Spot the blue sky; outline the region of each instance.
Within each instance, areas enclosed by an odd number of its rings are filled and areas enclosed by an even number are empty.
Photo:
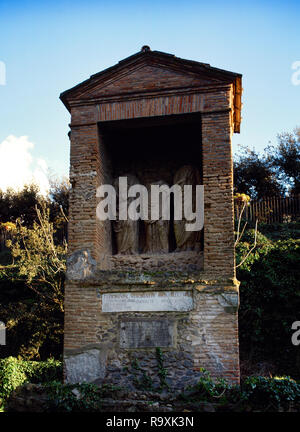
[[[0,60],[6,66],[6,85],[0,85],[0,189],[4,176],[7,184],[13,176],[20,176],[22,161],[26,159],[27,174],[37,171],[41,175],[46,165],[59,176],[68,173],[69,158],[68,125],[70,119],[69,114],[59,99],[59,94],[99,71],[140,50],[141,46],[147,44],[153,49],[168,52],[180,57],[208,63],[214,66],[243,74],[243,104],[241,134],[235,134],[233,140],[235,150],[239,143],[261,150],[271,142],[276,144],[276,134],[283,131],[292,131],[295,126],[300,125],[300,85],[293,85],[291,79],[293,73],[292,64],[300,59],[300,1],[209,1],[130,1],[33,1],[0,1]],[[30,155],[27,159],[20,151],[17,173],[12,160],[19,154],[17,146],[23,146]]]

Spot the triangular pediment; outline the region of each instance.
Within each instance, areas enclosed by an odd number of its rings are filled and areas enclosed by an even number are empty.
[[[121,61],[115,65],[92,76],[87,80],[64,92],[59,96],[70,112],[72,106],[94,103],[100,103],[104,100],[120,98],[142,98],[147,95],[174,92],[191,91],[195,88],[208,89],[216,88],[220,89],[225,84],[233,84],[234,98],[234,106],[240,123],[241,93],[241,75],[236,73],[212,67],[208,64],[179,58],[173,55],[157,51],[152,51],[147,47],[143,47],[141,51]]]
[[[93,85],[79,93],[78,96],[84,99],[106,97],[120,95],[128,93],[155,91],[191,87],[208,86],[213,84],[220,83],[220,80],[200,74],[188,73],[168,68],[160,65],[143,64],[131,69],[121,71],[113,76],[99,82],[95,79]]]
[[[138,53],[122,61],[110,68],[91,76],[88,80],[65,92],[61,96],[62,100],[68,105],[68,100],[74,100],[83,99],[83,100],[121,95],[128,93],[137,93],[193,87],[211,86],[234,81],[237,74],[213,68],[208,64],[181,59],[169,54],[153,51]]]

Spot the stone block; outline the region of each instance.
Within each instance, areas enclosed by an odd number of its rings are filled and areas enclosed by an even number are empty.
[[[66,356],[64,361],[65,365],[66,377],[67,377],[66,382],[71,383],[93,382],[100,379],[100,380],[104,378],[106,370],[105,360],[106,360],[105,356],[101,355],[100,349],[91,349],[80,353],[68,356]]]

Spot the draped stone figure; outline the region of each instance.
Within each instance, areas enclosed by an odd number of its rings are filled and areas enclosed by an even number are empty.
[[[148,220],[145,220],[145,228],[146,236],[145,247],[144,251],[147,253],[169,253],[169,220],[162,220],[162,204],[164,200],[169,199],[169,194],[163,191],[159,194],[159,212],[159,220],[151,220],[151,185],[147,185],[148,195]],[[161,181],[157,181],[152,185],[164,186],[169,187],[165,182]]]
[[[119,180],[118,178],[114,180],[114,185],[116,192],[116,196],[117,200],[116,205],[117,212],[116,219],[113,223],[113,228],[116,235],[117,251],[118,254],[129,255],[138,254],[139,242],[139,221],[132,220],[128,218],[127,220],[119,220],[119,203],[123,203],[127,200],[127,211],[130,204],[135,198],[128,198],[120,193],[119,188]],[[139,180],[133,175],[128,174],[127,176],[127,181],[128,189],[134,185],[139,184]]]
[[[200,174],[198,170],[192,166],[188,165],[185,165],[178,170],[175,174],[174,179],[174,184],[180,185],[182,189],[182,206],[183,214],[182,220],[174,220],[174,229],[177,248],[176,251],[200,250],[201,231],[186,231],[185,225],[192,222],[186,220],[184,216],[184,205],[183,200],[184,192],[184,185],[192,185],[193,187],[192,198],[193,196],[193,204],[192,209],[194,213],[196,206],[196,190],[195,186],[200,184]]]

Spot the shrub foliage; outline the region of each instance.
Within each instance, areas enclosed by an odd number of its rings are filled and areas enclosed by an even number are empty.
[[[300,300],[299,282],[300,278],[300,240],[293,239],[272,241],[267,237],[259,233],[257,237],[257,247],[237,271],[237,278],[241,281],[240,290],[239,330],[241,357],[255,362],[267,360],[274,364],[276,374],[288,374],[298,379],[300,375],[300,366],[299,347],[293,345],[291,341],[292,331],[291,327],[293,322],[299,320]],[[253,230],[249,230],[244,237],[245,241],[237,245],[237,262],[251,246],[253,239]]]
[[[8,398],[12,391],[16,389],[23,384],[27,382],[36,383],[44,383],[62,378],[62,364],[60,361],[52,359],[43,362],[19,360],[19,359],[13,357],[9,357],[4,359],[0,359],[0,405]]]

